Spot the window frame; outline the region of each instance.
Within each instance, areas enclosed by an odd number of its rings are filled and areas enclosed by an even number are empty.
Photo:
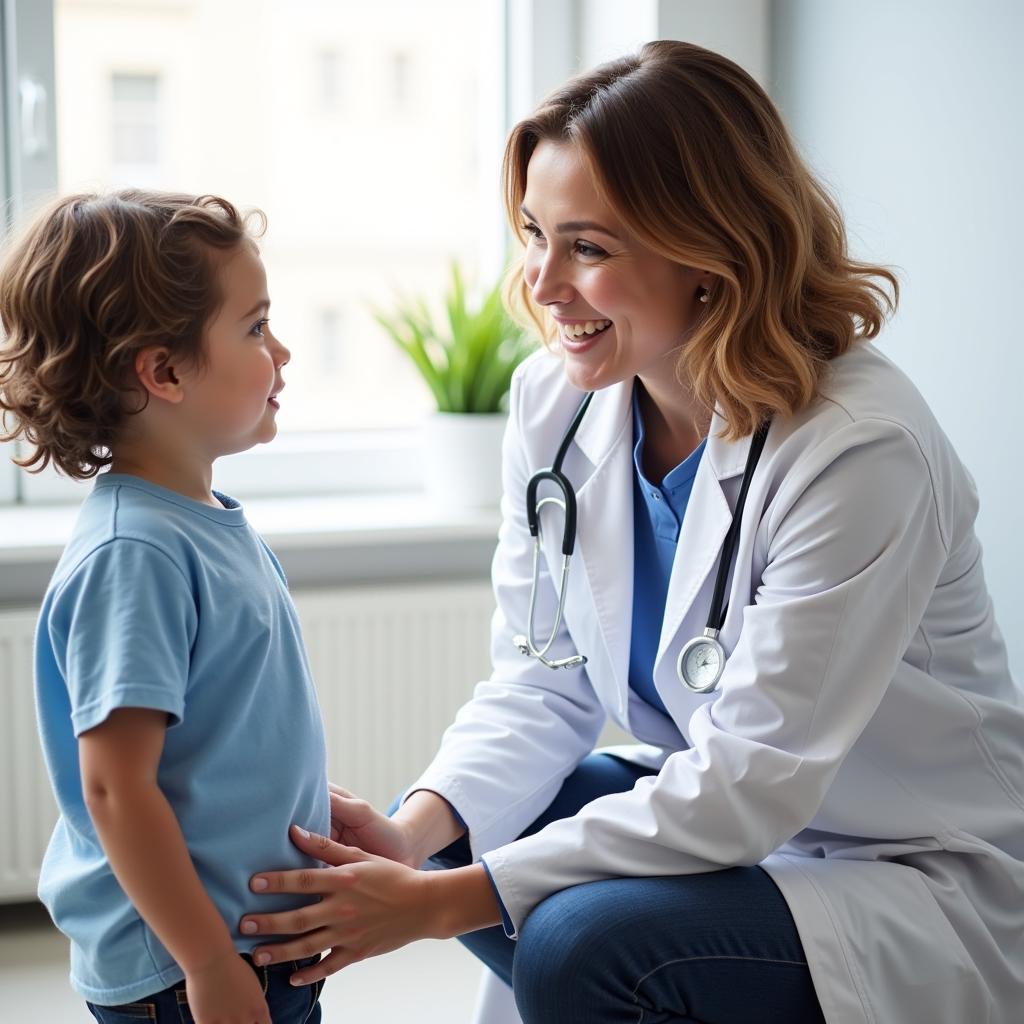
[[[485,5],[478,44],[483,55],[482,67],[495,66],[496,73],[480,83],[478,126],[480,201],[477,217],[480,227],[477,264],[484,279],[495,279],[504,267],[511,239],[497,189],[500,156],[508,129],[547,91],[573,71],[579,14],[575,0],[491,0]],[[271,445],[218,461],[214,484],[242,498],[349,493],[367,494],[419,490],[418,431],[398,428],[391,430],[348,430],[309,434],[283,434]],[[23,186],[25,166],[15,134],[20,115],[13,102],[20,68],[30,67],[47,82],[49,147],[43,174],[38,159],[30,169],[32,179],[43,182],[38,192],[56,191],[57,179],[54,49],[54,3],[35,0],[0,0],[0,40],[6,71],[0,80],[0,106],[5,114],[0,125],[0,148],[9,155],[7,168],[0,165],[0,191],[9,220],[0,226],[0,237],[31,200]],[[79,503],[89,486],[62,478],[51,469],[34,476],[19,470],[10,460],[9,444],[0,447],[0,506]]]
[[[54,101],[53,7],[51,3],[34,3],[29,0],[0,0],[0,245],[4,242],[14,221],[37,200],[55,190],[57,181],[56,150],[56,121]],[[23,484],[26,474],[12,463],[19,450],[14,442],[1,442],[0,447],[0,506],[20,503],[23,499]],[[22,85],[27,82],[43,90],[45,103],[33,112],[39,120],[35,128],[23,124]],[[26,187],[28,181],[39,184],[34,188]]]

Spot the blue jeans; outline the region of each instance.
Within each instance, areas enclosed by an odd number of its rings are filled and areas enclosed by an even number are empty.
[[[323,984],[322,980],[306,986],[292,987],[287,979],[302,966],[318,962],[319,956],[260,968],[252,963],[251,958],[242,954],[258,976],[265,995],[273,1024],[320,1024],[321,1016],[319,997]],[[193,1024],[193,1018],[187,1002],[184,980],[137,1002],[115,1006],[87,1005],[94,1018],[102,1024],[126,1024],[130,1022],[149,1021],[158,1024]]]
[[[517,1006],[526,1024],[824,1024],[799,936],[786,902],[770,878],[760,867],[739,867],[702,874],[607,879],[571,887],[544,899],[528,917],[515,943],[498,926],[462,935],[459,941],[514,989]],[[552,804],[523,834],[536,833],[549,822],[576,814],[584,805],[607,793],[629,791],[649,770],[604,754],[589,756],[565,782]],[[425,868],[460,867],[470,862],[469,842],[464,836],[431,858]]]

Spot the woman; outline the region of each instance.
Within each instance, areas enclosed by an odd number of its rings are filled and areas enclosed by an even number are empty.
[[[536,355],[515,376],[504,453],[503,523],[495,562],[494,670],[446,733],[437,757],[390,819],[340,791],[333,800],[337,842],[295,834],[297,845],[335,865],[321,872],[260,874],[255,889],[320,893],[315,909],[246,919],[256,933],[303,934],[264,948],[274,962],[333,948],[303,983],[420,937],[456,935],[511,986],[526,1024],[629,1021],[1017,1022],[1024,997],[1024,704],[1011,677],[981,570],[972,481],[910,381],[869,344],[897,299],[888,271],[850,260],[838,210],[799,159],[771,102],[745,72],[720,56],[680,42],[659,42],[572,80],[511,132],[504,165],[506,201],[526,251],[518,277],[523,298],[560,358]],[[561,623],[548,647],[562,573],[562,525],[546,504],[535,613],[532,617],[533,545],[526,514],[529,477],[552,463],[586,392],[594,393],[560,466],[578,495],[577,543]],[[594,755],[592,749],[607,714],[642,745]]]

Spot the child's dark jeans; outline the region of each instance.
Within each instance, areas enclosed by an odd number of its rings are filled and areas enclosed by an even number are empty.
[[[321,1016],[319,997],[323,985],[322,981],[299,987],[290,986],[288,978],[300,968],[318,962],[318,957],[261,967],[252,964],[251,957],[243,956],[258,975],[268,1004],[273,1024],[320,1024]],[[188,1005],[184,979],[173,986],[137,1002],[116,1006],[101,1006],[87,1003],[89,1009],[99,1024],[125,1024],[129,1022],[148,1021],[158,1024],[193,1024],[193,1018]]]

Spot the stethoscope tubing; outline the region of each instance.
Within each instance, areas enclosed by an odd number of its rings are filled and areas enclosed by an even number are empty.
[[[589,391],[580,403],[562,439],[551,467],[534,473],[526,485],[526,508],[529,531],[534,540],[533,573],[526,634],[513,636],[513,642],[523,654],[535,657],[549,668],[579,667],[587,662],[586,656],[579,654],[553,661],[546,658],[562,623],[571,557],[574,551],[577,528],[577,505],[575,489],[562,471],[563,461],[594,395]],[[546,504],[555,504],[564,509],[562,545],[563,562],[554,622],[550,636],[542,648],[537,647],[534,635],[534,620],[541,554],[540,511]],[[728,611],[725,594],[737,545],[747,496],[754,473],[765,445],[771,421],[766,419],[753,433],[733,518],[724,540],[704,635],[721,650],[716,641]],[[538,486],[547,481],[553,483],[561,493],[561,498],[550,496],[537,500]],[[707,692],[690,684],[680,668],[679,673],[684,684],[698,692]]]
[[[565,511],[565,521],[563,527],[562,554],[568,558],[573,553],[577,529],[577,506],[575,490],[561,469],[565,456],[595,393],[589,391],[581,402],[563,438],[550,469],[537,472],[528,481],[526,499],[527,518],[530,534],[535,538],[539,537],[540,523],[539,511],[544,502],[537,503],[537,492],[540,484],[545,481],[551,481],[561,490]]]
[[[728,611],[728,603],[724,603],[725,592],[739,536],[747,496],[754,471],[762,453],[770,426],[770,421],[765,421],[757,429],[752,437],[736,506],[730,526],[724,541],[709,613],[706,629],[720,632]]]

